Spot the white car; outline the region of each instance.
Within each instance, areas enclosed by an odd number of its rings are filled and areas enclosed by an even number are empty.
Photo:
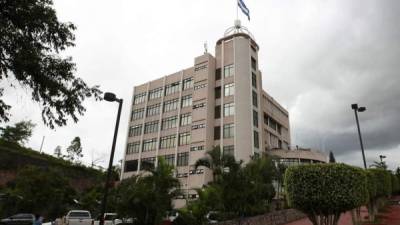
[[[90,212],[86,210],[72,210],[68,212],[64,219],[64,225],[94,225],[94,221],[91,216]]]
[[[104,225],[116,225],[122,223],[122,220],[120,219],[118,219],[118,217],[116,213],[105,213],[104,216]],[[99,225],[101,221],[97,220],[95,222],[94,220],[94,225]]]

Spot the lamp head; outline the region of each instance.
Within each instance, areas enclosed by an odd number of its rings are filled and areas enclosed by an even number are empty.
[[[351,107],[353,110],[357,110],[358,108],[358,104],[351,104]]]
[[[366,109],[366,107],[359,107],[358,110],[358,112],[364,112]]]
[[[104,100],[111,102],[116,101],[117,99],[115,94],[110,92],[106,92],[104,95]]]

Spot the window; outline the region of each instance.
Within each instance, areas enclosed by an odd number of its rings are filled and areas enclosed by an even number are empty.
[[[158,131],[158,127],[159,123],[158,121],[153,121],[145,123],[144,130],[144,134],[146,134],[156,132]]]
[[[215,128],[214,126],[214,140],[220,140],[221,127],[220,126],[216,126]]]
[[[198,66],[197,64],[194,70],[197,71],[202,70],[207,68],[207,64],[199,64]]]
[[[175,128],[177,126],[177,122],[178,120],[177,116],[173,116],[171,117],[165,118],[162,120],[162,124],[161,129],[164,130],[172,128]]]
[[[234,95],[234,83],[231,83],[224,86],[224,96],[227,96]]]
[[[129,161],[125,161],[125,167],[124,172],[128,172],[137,171],[138,167],[138,160],[127,160]]]
[[[254,90],[252,93],[252,100],[253,106],[257,107],[258,105],[258,101],[257,94]]]
[[[253,126],[258,127],[258,112],[254,110],[253,111]]]
[[[252,69],[257,70],[257,64],[256,60],[252,57],[251,58],[251,65]]]
[[[224,67],[224,77],[229,77],[234,75],[234,68],[233,64],[229,65],[228,65]]]
[[[204,150],[204,146],[192,146],[194,147],[190,147],[190,151],[197,151]]]
[[[234,146],[232,145],[228,146],[224,146],[223,149],[223,155],[230,155],[234,156]]]
[[[216,81],[221,79],[221,68],[217,68],[219,69],[216,69],[215,74],[215,79]]]
[[[206,84],[199,84],[194,86],[194,90],[200,89],[205,87],[208,85]]]
[[[143,140],[143,143],[142,152],[146,152],[151,151],[156,149],[157,143],[157,139],[155,138],[151,138],[153,139]]]
[[[161,137],[160,140],[160,149],[171,148],[175,147],[176,139],[176,135],[168,135],[170,136]]]
[[[205,124],[196,124],[198,125],[194,125],[192,126],[192,130],[201,129],[201,128],[205,128]]]
[[[190,132],[186,132],[184,133],[180,133],[179,136],[179,146],[190,144],[191,139],[191,135]]]
[[[138,153],[140,149],[140,142],[138,141],[136,142],[128,143],[127,145],[126,154],[128,155],[134,153]]]
[[[163,89],[163,87],[159,87],[161,88],[157,88],[149,91],[149,100],[150,100],[162,97]]]
[[[149,169],[154,168],[155,162],[155,157],[150,157],[148,158],[142,158],[141,161],[141,170],[145,169]]]
[[[147,107],[146,117],[147,116],[151,116],[158,115],[160,112],[160,103],[153,105]]]
[[[234,124],[225,124],[223,127],[223,137],[226,138],[230,138],[234,137]]]
[[[217,106],[215,106],[214,117],[216,119],[220,118],[221,116],[221,106],[219,105]]]
[[[142,126],[141,124],[139,125],[135,125],[130,127],[129,132],[129,137],[136,136],[142,135],[141,134],[142,130]]]
[[[253,134],[254,142],[254,146],[255,148],[259,148],[259,135],[257,131],[253,131],[254,135]]]
[[[178,108],[179,99],[177,98],[175,99],[169,100],[164,102],[163,108],[163,112],[167,112],[175,110]]]
[[[179,88],[180,82],[176,82],[165,86],[165,96],[178,92],[179,92]]]
[[[205,103],[199,103],[194,105],[193,104],[193,109],[196,109],[201,108],[205,106]]]
[[[252,86],[255,88],[257,88],[257,78],[255,73],[252,73]]]
[[[220,87],[216,87],[215,90],[215,99],[217,99],[221,98],[221,87],[219,86]]]
[[[138,104],[144,102],[146,99],[146,93],[144,92],[145,93],[141,93],[134,96],[134,104]]]
[[[192,95],[187,95],[182,97],[181,108],[187,107],[192,105]]]
[[[190,113],[185,113],[187,114],[182,114],[180,120],[180,126],[183,126],[191,124],[192,120],[191,115]]]
[[[177,158],[177,166],[186,166],[188,165],[189,157],[189,152],[186,152],[182,153],[178,153]]]
[[[232,102],[230,103],[224,104],[224,109],[223,111],[224,117],[230,116],[234,115],[235,110],[234,109],[234,103]]]
[[[160,156],[164,158],[166,163],[171,166],[174,166],[175,156],[174,154],[168,154],[170,155],[166,155]]]
[[[188,79],[184,79],[183,82],[183,90],[185,90],[189,89],[193,87],[193,78],[186,78]]]
[[[143,118],[144,114],[144,108],[140,108],[142,109],[137,109],[132,111],[131,117],[131,121],[132,121]]]

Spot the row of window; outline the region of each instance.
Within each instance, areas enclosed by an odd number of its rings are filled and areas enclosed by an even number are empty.
[[[175,110],[177,110],[179,105],[179,99],[177,98],[175,99],[169,100],[164,102],[163,107],[163,112],[167,112]],[[146,115],[147,117],[157,115],[160,113],[161,107],[161,103],[156,104],[147,106]],[[140,108],[142,109],[137,109],[132,111],[131,117],[131,121],[132,121],[144,118],[145,112],[144,108]],[[182,97],[181,104],[181,108],[187,107],[192,105],[192,97],[191,95],[187,95]]]
[[[151,90],[149,90],[148,95],[148,99],[150,100],[162,97],[164,93],[165,97],[166,96],[180,91],[180,82],[175,82],[170,84],[169,84],[164,87],[165,88],[161,87]],[[194,83],[193,78],[188,78],[183,80],[182,85],[182,90],[186,90],[192,88]],[[146,91],[142,93],[136,94],[134,97],[134,104],[138,104],[144,102],[146,99]]]
[[[173,116],[162,119],[161,126],[161,130],[165,130],[177,127],[178,121],[178,116]],[[158,131],[159,127],[159,121],[157,120],[155,121],[151,121],[144,124],[144,134],[153,133]],[[142,134],[142,124],[138,124],[140,125],[134,125],[129,128],[129,137],[138,136]],[[181,126],[185,126],[191,124],[192,121],[190,113],[188,113],[180,115],[180,121],[179,125]]]
[[[171,135],[160,137],[159,146],[160,149],[172,148],[176,146],[176,135],[174,134],[175,135]],[[157,147],[157,138],[150,138],[152,139],[147,139],[143,140],[142,147],[142,152],[146,152],[155,150]],[[190,144],[191,140],[191,136],[190,132],[179,133],[178,144],[179,146],[186,145]],[[126,154],[128,154],[139,153],[140,149],[140,141],[135,141],[137,142],[128,143],[127,146]]]
[[[282,133],[282,125],[280,124],[275,120],[266,114],[264,112],[264,123],[272,129],[276,131],[280,134]]]
[[[233,123],[231,124],[227,124],[223,125],[223,138],[233,138],[234,136],[234,125]],[[215,128],[214,126],[214,140],[219,140],[220,138],[221,132],[221,128],[220,126],[216,126]]]
[[[179,166],[188,166],[189,158],[189,152],[185,152],[183,153],[179,153],[177,154],[177,158],[176,165]],[[141,169],[147,169],[154,168],[155,162],[156,157],[150,157],[146,158],[142,158],[141,161]],[[136,159],[134,160],[129,160],[125,161],[125,167],[124,171],[127,172],[137,171],[138,167],[138,160]],[[168,165],[175,165],[175,155],[173,154],[168,154],[170,155],[165,155],[161,156],[165,161]]]

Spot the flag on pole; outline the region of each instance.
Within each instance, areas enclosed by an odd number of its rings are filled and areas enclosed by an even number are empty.
[[[248,9],[243,1],[244,0],[237,0],[238,5],[242,12],[247,16],[249,21],[250,21],[250,14],[249,9]]]

